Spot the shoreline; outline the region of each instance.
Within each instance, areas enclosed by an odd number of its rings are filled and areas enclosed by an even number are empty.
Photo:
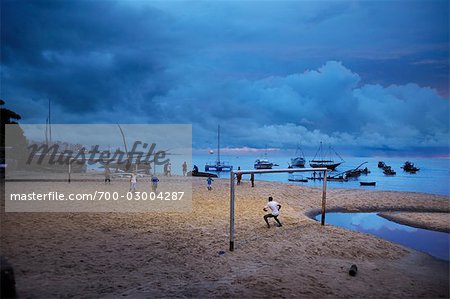
[[[438,215],[445,214],[450,218],[449,212],[441,209],[429,209],[423,208],[417,209],[409,207],[403,209],[399,208],[392,209],[388,208],[382,209],[370,208],[366,208],[362,207],[349,209],[345,208],[335,207],[333,208],[326,209],[326,214],[331,213],[377,213],[379,216],[396,223],[417,228],[424,229],[441,232],[450,233],[450,225],[443,223],[437,225],[432,223],[425,223],[418,219],[411,218],[407,219],[397,216],[396,214],[404,212],[408,213],[408,215],[415,214],[421,216],[418,214],[425,213]],[[305,215],[312,220],[316,221],[314,218],[319,215],[321,215],[321,209],[314,209],[303,212]]]
[[[379,216],[384,218],[390,221],[396,222],[396,223],[421,229],[425,229],[434,231],[447,233],[450,234],[450,225],[448,220],[450,220],[450,216],[448,212],[430,212],[433,213],[437,213],[432,216],[446,216],[447,223],[439,222],[440,223],[425,222],[421,219],[414,218],[413,213],[430,213],[427,211],[415,211],[412,213],[401,213],[402,211],[391,211],[385,212],[378,213]],[[403,214],[407,214],[406,218]]]
[[[384,189],[377,184],[377,186],[362,186],[358,185],[348,186],[343,184],[351,184],[359,180],[352,180],[348,182],[339,182],[327,181],[327,189],[346,189],[373,192],[402,192],[409,193],[426,194],[450,197],[450,194],[446,193],[421,191],[399,190],[388,188]],[[22,181],[20,182],[34,181],[53,182],[51,181],[67,182],[68,178],[68,174],[66,172],[62,172],[53,174],[51,179],[44,179],[40,178],[41,173],[37,171],[37,178],[27,178],[27,175],[18,174],[23,178],[8,177],[3,179],[4,181],[9,182]],[[92,170],[80,173],[73,173],[70,181],[74,182],[78,181],[83,182],[93,181],[91,182],[103,182],[104,171]],[[305,183],[298,183],[298,184],[288,181],[276,180],[268,178],[256,178],[255,182],[279,183],[289,185],[311,188],[322,188],[319,186],[312,186]],[[111,177],[115,180],[127,180],[127,175],[119,173],[113,173]],[[247,176],[242,179],[242,183],[250,183],[250,179]],[[229,175],[228,176],[222,177],[218,177],[217,180],[229,180]],[[180,174],[174,174],[173,177],[184,177]],[[149,178],[149,175],[145,174],[142,178]],[[157,174],[158,177],[163,176],[162,172]],[[210,173],[217,174],[216,172],[212,172]]]

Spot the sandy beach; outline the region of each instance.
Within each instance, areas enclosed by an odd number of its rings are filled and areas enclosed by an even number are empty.
[[[246,179],[236,189],[236,247],[234,252],[228,251],[229,209],[229,179],[215,179],[212,191],[207,191],[204,178],[186,178],[193,183],[192,212],[138,213],[5,213],[2,197],[1,228],[2,255],[8,257],[16,272],[17,290],[20,298],[96,298],[211,297],[244,298],[254,297],[309,298],[363,297],[374,298],[449,298],[449,263],[418,252],[373,236],[329,225],[322,226],[308,217],[320,209],[321,189],[280,183],[257,181],[254,189]],[[429,194],[343,189],[328,189],[327,194],[327,211],[380,211],[387,218],[414,226],[449,232],[449,197]],[[281,220],[284,226],[267,228],[262,218],[268,195],[282,204]],[[98,188],[103,182],[88,182],[58,183],[64,188],[87,190]],[[107,188],[123,191],[129,185],[126,180],[117,179]],[[359,267],[356,277],[348,276],[348,270],[353,263]],[[43,182],[26,182],[27,189],[42,186]],[[24,184],[17,182],[8,182],[8,184]]]

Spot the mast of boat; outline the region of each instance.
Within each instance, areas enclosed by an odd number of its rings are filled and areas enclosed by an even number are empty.
[[[305,157],[304,153],[299,143],[297,143],[297,148],[295,153],[296,157],[298,154],[299,149],[301,153],[303,158]]]
[[[127,170],[131,165],[131,160],[132,158],[129,153],[127,149],[127,146],[125,136],[123,131],[120,125],[117,122],[117,125],[120,131],[124,145],[125,150],[127,158]]]
[[[217,150],[218,156],[217,161],[217,165],[220,165],[220,125],[218,125],[218,146],[217,144],[218,148]]]
[[[51,103],[49,98],[48,103],[48,114],[46,119],[45,134],[45,141],[46,145],[52,144],[51,143],[51,138],[52,140],[51,133]]]
[[[51,101],[49,98],[48,105],[48,116],[49,132],[49,141],[51,145],[52,142],[52,138],[51,121]]]
[[[322,148],[322,142],[321,140],[318,150],[317,150],[315,155],[314,158],[310,161],[315,162],[319,162],[324,160],[323,156],[318,158],[322,160],[316,160],[317,155],[320,153],[320,155],[323,155]]]

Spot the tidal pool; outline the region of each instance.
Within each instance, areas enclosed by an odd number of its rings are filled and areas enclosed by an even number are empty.
[[[374,213],[341,213],[334,212],[326,214],[326,223],[332,224],[344,228],[374,235],[395,243],[420,251],[428,253],[433,256],[445,260],[449,261],[449,241],[450,235],[446,233],[411,227],[390,221]],[[320,214],[315,217],[315,220],[320,221]]]

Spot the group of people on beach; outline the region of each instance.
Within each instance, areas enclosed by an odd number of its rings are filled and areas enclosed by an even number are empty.
[[[136,192],[137,188],[137,173],[135,172],[133,172],[130,177],[130,187],[129,192]],[[154,173],[151,178],[151,186],[152,192],[156,192],[157,190],[159,180],[157,176]]]
[[[105,176],[104,180],[105,184],[108,183],[110,184],[111,182],[111,172],[110,167],[106,166],[105,165],[104,176]],[[170,162],[166,162],[168,163],[164,164],[163,172],[164,176],[171,176],[171,174],[172,166]],[[188,166],[186,161],[184,161],[182,165],[182,173],[184,177],[185,175],[186,177],[187,173]],[[151,174],[151,167],[150,167],[147,173],[150,174]]]
[[[236,184],[239,185],[241,184],[242,176],[242,174],[238,172],[236,175]],[[251,187],[254,187],[255,186],[254,181],[255,181],[254,177],[254,173],[251,173],[250,175]],[[241,170],[240,166],[239,168],[238,166],[238,170]]]
[[[263,216],[265,222],[270,229],[269,218],[274,218],[280,228],[282,225],[278,218],[280,214],[281,205],[277,202],[273,200],[273,197],[269,196],[267,205],[263,209],[264,212],[270,212]],[[130,177],[130,185],[129,192],[136,192],[137,188],[137,173],[133,172]],[[152,192],[156,192],[157,190],[159,179],[154,173],[151,178],[151,186]],[[105,183],[111,183],[111,174],[110,170],[107,166],[105,169]],[[212,184],[213,180],[211,176],[206,179],[207,185],[207,190],[212,192]],[[164,174],[170,177],[171,167],[170,163],[165,164]],[[240,185],[242,178],[242,173],[237,173],[236,177],[237,185]],[[185,161],[182,165],[183,176],[185,176],[187,171],[187,164]],[[254,187],[254,175],[252,172],[251,179],[252,187]],[[240,167],[237,168],[240,170]]]

